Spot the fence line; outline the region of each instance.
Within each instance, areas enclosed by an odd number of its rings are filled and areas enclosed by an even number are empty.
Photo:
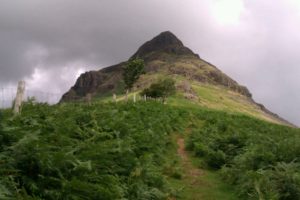
[[[34,98],[36,102],[43,103],[47,103],[51,105],[58,103],[61,97],[61,94],[47,92],[35,90],[31,90],[25,89],[25,92],[23,97],[23,101],[25,101],[29,99],[30,98]],[[7,108],[11,108],[13,107],[13,103],[15,100],[17,92],[17,87],[1,87],[0,85],[0,109]],[[150,100],[161,101],[164,103],[166,103],[164,99],[162,98],[154,98],[148,97],[145,95],[141,96],[134,93],[132,97],[131,97],[126,100],[126,96],[123,96],[120,98],[115,94],[112,95],[112,100],[113,102],[124,101],[133,101],[134,103],[137,101],[145,101]],[[87,96],[87,97],[75,102],[86,102],[91,103],[92,99],[92,97],[88,95]]]
[[[23,100],[25,100],[25,101],[29,98],[33,98],[38,102],[43,103],[54,104],[58,103],[61,97],[61,94],[57,94],[53,93],[40,91],[36,90],[29,90],[25,89],[25,92]],[[17,89],[17,87],[1,87],[0,85],[0,108],[11,108],[16,97]]]

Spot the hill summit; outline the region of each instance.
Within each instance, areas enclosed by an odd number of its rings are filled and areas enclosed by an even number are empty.
[[[164,31],[149,41],[145,42],[129,59],[138,58],[142,58],[145,62],[145,68],[146,74],[142,75],[134,86],[133,91],[138,92],[145,88],[150,86],[154,82],[163,77],[171,77],[176,80],[176,85],[178,93],[176,99],[183,99],[197,105],[209,108],[233,112],[237,112],[250,115],[270,121],[290,125],[288,122],[268,110],[262,105],[257,103],[252,99],[252,95],[246,87],[239,84],[221,71],[215,66],[202,59],[195,53],[183,44],[174,34],[169,31]],[[88,95],[98,98],[110,96],[114,93],[121,95],[124,94],[124,84],[122,76],[123,68],[127,61],[115,65],[97,70],[84,73],[78,78],[74,86],[66,93],[62,97],[61,102],[74,101],[80,101]]]
[[[189,48],[185,47],[181,41],[172,33],[169,31],[165,31],[167,32],[163,32],[149,41],[142,45],[138,50],[131,58],[135,58],[137,57],[145,59],[147,59],[149,55],[150,54],[154,52],[157,53],[163,53],[161,52],[179,55],[190,55],[199,57],[197,56],[199,55],[194,54]]]

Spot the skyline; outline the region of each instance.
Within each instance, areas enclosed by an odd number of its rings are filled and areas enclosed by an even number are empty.
[[[35,0],[29,0],[25,2],[5,0],[0,9],[0,84],[4,87],[15,86],[18,80],[25,80],[29,89],[61,94],[65,92],[74,84],[77,77],[85,71],[96,70],[127,60],[141,45],[161,32],[168,30],[172,32],[188,47],[196,53],[203,59],[215,65],[221,70],[242,85],[248,88],[256,101],[263,104],[269,109],[295,124],[300,125],[300,96],[299,92],[300,59],[297,54],[300,49],[300,28],[298,24],[300,17],[300,0],[278,0],[273,1],[219,0],[212,1],[206,0],[201,1],[191,0],[183,2],[178,0],[150,1],[127,0],[120,2],[104,0],[100,2],[92,0],[86,2],[69,0],[62,2],[55,0],[46,0],[42,2]]]

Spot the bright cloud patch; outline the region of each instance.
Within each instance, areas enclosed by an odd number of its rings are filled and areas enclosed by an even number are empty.
[[[215,16],[216,21],[222,25],[234,25],[239,23],[240,17],[241,14],[244,9],[244,5],[242,0],[215,0],[212,6],[212,11],[214,18]]]
[[[33,96],[40,101],[51,102],[55,103],[58,102],[62,94],[68,90],[70,86],[74,84],[75,80],[80,76],[80,74],[87,70],[80,67],[84,64],[81,63],[74,63],[69,67],[63,67],[56,70],[58,71],[50,70],[52,69],[35,68],[34,73],[29,77],[25,79],[26,85],[27,96]]]

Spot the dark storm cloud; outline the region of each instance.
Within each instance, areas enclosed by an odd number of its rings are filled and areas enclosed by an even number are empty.
[[[300,51],[300,27],[298,23],[300,19],[300,5],[298,0],[247,1],[237,0],[189,0],[185,1],[177,0],[74,0],[25,0],[1,0],[0,13],[0,84],[14,84],[21,79],[26,79],[30,88],[50,90],[59,93],[66,91],[74,82],[79,73],[85,70],[97,69],[123,61],[133,54],[142,43],[163,31],[170,30],[176,34],[185,44],[205,59],[215,64],[222,70],[242,84],[248,86],[256,100],[265,104],[269,108],[295,123],[300,124],[299,107],[300,94],[298,92],[300,83],[298,79],[300,73],[299,64],[300,60],[296,53]],[[229,6],[228,16],[224,15],[222,8],[214,12],[217,4]],[[235,23],[225,23],[231,20],[235,11],[240,19]]]
[[[71,66],[74,63],[85,63],[84,69],[95,69],[120,62],[126,59],[135,52],[139,45],[162,31],[176,27],[185,24],[186,18],[183,12],[188,12],[188,8],[183,8],[185,4],[178,1],[176,4],[169,0],[162,4],[159,0],[151,1],[141,1],[137,0],[125,1],[118,1],[104,0],[100,1],[92,0],[85,1],[73,0],[59,1],[61,0],[36,0],[20,1],[16,0],[8,1],[3,2],[0,8],[0,40],[1,44],[0,49],[1,55],[0,70],[0,82],[15,82],[22,78],[32,76],[36,68],[49,70],[49,68],[56,70],[59,75],[62,67],[69,67],[70,70],[78,70],[78,67]],[[65,91],[69,86],[62,85]]]

